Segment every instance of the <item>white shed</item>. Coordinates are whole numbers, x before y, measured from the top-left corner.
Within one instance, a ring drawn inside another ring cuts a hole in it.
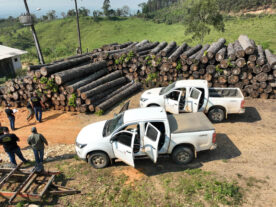
[[[16,71],[22,68],[21,62],[20,59],[20,55],[28,53],[25,51],[9,47],[1,45],[0,46],[0,77],[9,76],[14,76]]]

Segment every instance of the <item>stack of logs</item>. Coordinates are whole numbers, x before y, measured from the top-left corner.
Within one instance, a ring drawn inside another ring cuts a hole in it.
[[[89,53],[70,57],[49,64],[30,66],[27,76],[8,81],[5,88],[0,88],[0,100],[3,105],[11,104],[17,107],[25,105],[28,99],[32,96],[32,92],[37,91],[47,107],[54,106],[55,109],[70,111],[78,111],[82,112],[91,111],[104,112],[124,99],[134,94],[140,88],[142,84],[147,87],[158,86],[167,86],[168,84],[177,80],[188,79],[204,79],[208,81],[210,87],[237,87],[241,88],[245,96],[250,96],[254,98],[272,99],[276,98],[276,56],[267,49],[264,50],[260,45],[256,46],[254,41],[250,39],[245,35],[241,35],[236,42],[225,45],[226,41],[223,37],[210,45],[198,45],[191,47],[185,43],[179,46],[174,42],[169,43],[165,42],[149,42],[147,39],[140,42],[127,42],[123,44],[114,43],[95,50]]]

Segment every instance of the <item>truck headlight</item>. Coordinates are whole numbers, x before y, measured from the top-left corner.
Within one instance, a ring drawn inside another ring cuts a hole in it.
[[[76,146],[81,149],[85,147],[86,146],[88,145],[86,144],[81,144],[77,142],[76,141]]]
[[[149,99],[143,98],[141,98],[140,101],[143,102],[147,101]]]

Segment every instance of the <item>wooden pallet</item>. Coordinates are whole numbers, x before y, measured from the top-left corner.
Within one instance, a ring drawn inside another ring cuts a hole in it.
[[[45,171],[38,173],[37,172],[24,169],[20,169],[22,162],[15,168],[0,168],[1,179],[0,182],[0,197],[4,198],[8,200],[10,204],[15,200],[22,199],[26,199],[30,200],[35,201],[41,200],[46,193],[52,195],[66,195],[71,194],[80,193],[80,191],[64,187],[53,183],[55,176],[61,174],[61,172]],[[4,186],[9,184],[10,182],[15,185],[17,185],[15,189],[11,191],[11,190],[7,189],[3,189]],[[35,186],[36,192],[33,192],[31,187]],[[38,190],[40,186],[44,186],[39,191]]]

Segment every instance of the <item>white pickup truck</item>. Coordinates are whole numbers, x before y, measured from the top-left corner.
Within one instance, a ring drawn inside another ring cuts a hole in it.
[[[128,110],[117,115],[112,119],[90,124],[82,129],[76,139],[76,151],[79,158],[84,159],[95,168],[104,168],[115,159],[118,158],[129,165],[134,167],[134,160],[136,157],[147,156],[156,163],[159,154],[171,154],[174,161],[180,164],[186,164],[192,161],[199,151],[216,149],[216,134],[213,126],[206,116],[202,113],[193,113],[178,115],[168,115],[163,108],[159,107],[154,108],[141,108]]]
[[[239,88],[208,88],[208,82],[205,80],[181,80],[173,83],[166,87],[150,89],[146,91],[141,95],[140,102],[140,107],[154,107],[159,106],[164,107],[166,111],[174,114],[178,114],[181,112],[202,112],[206,113],[211,121],[215,123],[220,122],[227,118],[227,114],[241,113],[245,113],[244,104],[244,96]]]

